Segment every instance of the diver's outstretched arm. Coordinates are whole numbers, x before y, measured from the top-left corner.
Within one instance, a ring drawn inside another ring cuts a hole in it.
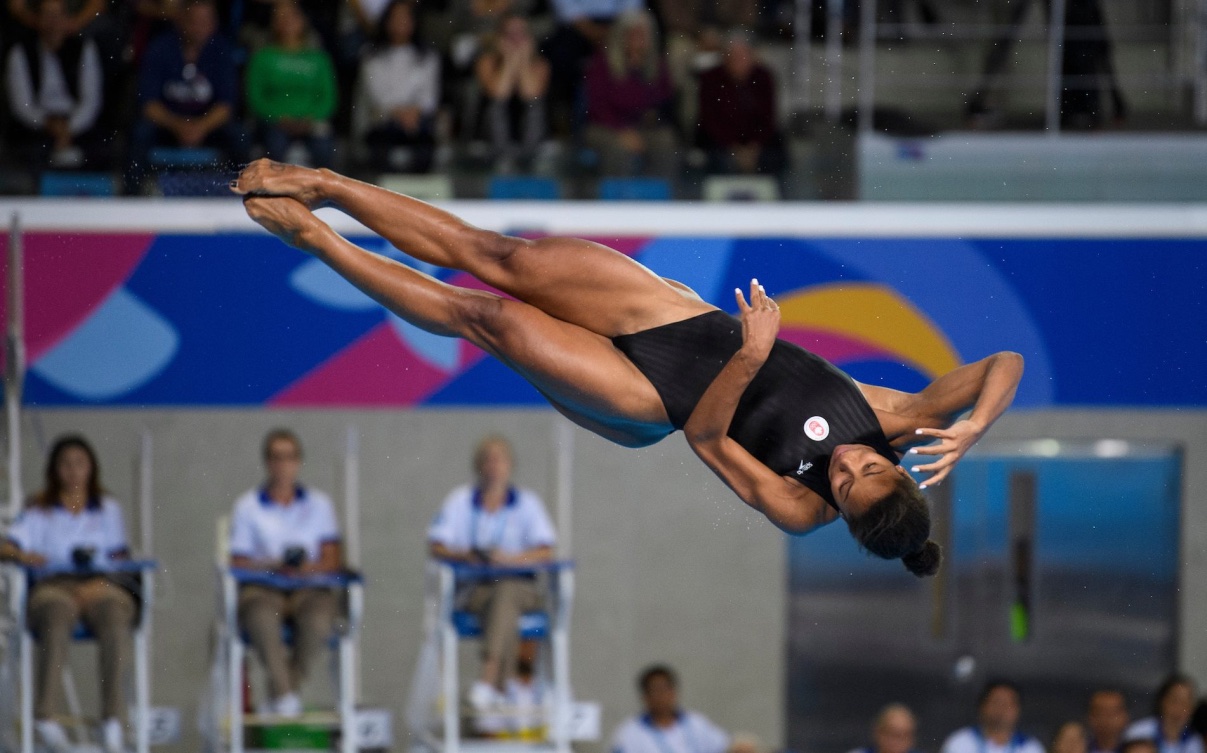
[[[923,424],[917,431],[918,435],[940,439],[938,443],[912,448],[910,454],[941,456],[932,463],[912,467],[914,471],[935,474],[921,484],[923,488],[937,484],[946,478],[954,464],[980,439],[1011,404],[1023,373],[1023,357],[1017,353],[1004,351],[956,369],[934,381],[917,396],[917,413],[924,417]],[[943,428],[944,423],[970,409],[968,417]]]

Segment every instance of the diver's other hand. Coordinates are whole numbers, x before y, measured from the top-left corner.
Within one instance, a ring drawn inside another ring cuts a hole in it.
[[[277,162],[266,158],[260,158],[248,164],[231,184],[231,191],[242,196],[287,196],[301,203],[309,210],[323,206],[327,199],[324,187],[327,172],[320,170]]]
[[[982,427],[970,420],[960,420],[947,429],[921,428],[916,430],[916,434],[931,437],[941,440],[933,444],[912,448],[909,454],[934,455],[940,456],[933,463],[913,466],[911,471],[934,474],[919,485],[923,489],[938,484],[946,478],[955,464],[979,439],[985,433]]]
[[[751,281],[750,300],[748,304],[741,290],[735,288],[735,295],[743,328],[743,349],[761,363],[766,360],[777,337],[780,324],[780,311],[778,305],[767,295],[763,286],[755,279]]]
[[[325,224],[311,213],[301,202],[286,196],[245,196],[243,200],[246,212],[251,219],[290,246],[312,254],[315,249],[314,236]]]

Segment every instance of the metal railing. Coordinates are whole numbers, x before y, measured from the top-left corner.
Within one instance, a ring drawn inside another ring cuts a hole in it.
[[[1043,131],[1057,135],[1062,129],[1062,101],[1065,90],[1091,90],[1109,83],[1113,95],[1123,88],[1145,93],[1166,92],[1170,101],[1178,102],[1178,119],[1199,126],[1207,125],[1207,0],[1185,0],[1164,24],[1144,17],[1132,23],[1110,23],[1104,8],[1102,24],[1068,24],[1069,0],[1053,0],[1033,4],[1046,11],[1042,24],[1025,23],[1026,0],[1013,0],[1011,23],[986,23],[982,18],[920,25],[878,19],[882,4],[874,0],[857,0],[857,31],[846,26],[846,33],[857,32],[855,71],[845,59],[851,50],[843,45],[844,19],[855,20],[853,0],[826,0],[825,33],[820,45],[811,38],[816,6],[812,0],[797,0],[794,25],[797,30],[792,56],[794,110],[801,112],[819,111],[828,122],[839,122],[845,104],[854,99],[859,131],[870,132],[879,89],[912,90],[951,89],[955,98],[990,90],[1043,96]],[[938,43],[947,50],[979,44],[982,53],[976,69],[943,72],[911,70],[884,71],[878,46],[901,41]],[[1108,48],[1105,55],[1118,54],[1118,45],[1151,45],[1150,52],[1165,51],[1159,67],[1118,69],[1106,58],[1105,69],[1090,74],[1063,70],[1067,43],[1102,42]],[[1042,45],[1042,71],[1007,71],[1004,64],[994,71],[982,52],[997,46],[1008,47],[1021,44]],[[843,89],[853,85],[854,96]],[[820,94],[818,106],[812,99]]]

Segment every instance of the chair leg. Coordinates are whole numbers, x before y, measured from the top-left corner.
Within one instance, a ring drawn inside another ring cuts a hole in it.
[[[230,642],[228,658],[228,706],[229,748],[230,753],[243,753],[243,708],[242,704],[243,688],[243,646],[239,635],[228,638]]]
[[[72,720],[77,742],[84,745],[88,742],[88,731],[83,719],[83,712],[73,674],[69,666],[64,666],[62,670],[64,687],[69,714]]]
[[[135,701],[136,706],[135,733],[136,753],[149,753],[150,705],[150,691],[148,665],[148,641],[144,630],[137,630],[134,637]]]
[[[459,709],[460,697],[458,685],[458,638],[455,628],[450,624],[442,625],[443,641],[442,659],[443,665],[444,739],[444,753],[459,753],[460,741],[460,726]]]
[[[354,648],[352,640],[343,636],[338,643],[339,660],[338,706],[341,735],[341,753],[356,753],[358,746],[356,736],[355,713],[354,662],[353,656]]]
[[[34,686],[32,653],[33,647],[33,641],[28,632],[22,627],[19,640],[21,687],[21,753],[34,753],[33,710],[35,690]]]

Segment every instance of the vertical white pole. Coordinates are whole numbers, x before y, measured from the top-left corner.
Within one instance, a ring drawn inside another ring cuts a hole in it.
[[[860,4],[861,13],[860,24],[858,110],[858,130],[861,135],[869,133],[873,127],[875,72],[876,22],[877,7],[876,0],[863,0]]]
[[[360,436],[356,426],[348,425],[346,435],[344,465],[344,490],[346,561],[348,568],[359,570],[361,563],[361,530],[359,462]],[[347,666],[345,669],[341,660],[341,671],[347,672],[348,688],[351,692],[351,697],[348,702],[352,708],[361,696],[361,655],[358,641],[352,641],[347,654]]]
[[[555,414],[553,428],[553,439],[556,462],[556,502],[558,537],[558,557],[563,558],[570,558],[572,551],[572,517],[573,507],[572,498],[574,438],[574,426]]]
[[[136,737],[136,753],[149,753],[149,742],[151,691],[149,666],[152,647],[152,622],[150,613],[153,603],[154,578],[152,573],[145,571],[142,575],[144,588],[148,591],[142,607],[145,611],[135,637],[136,698],[138,706]],[[144,427],[141,435],[139,465],[140,545],[140,557],[147,558],[153,557],[153,500],[152,496],[153,444],[151,431]]]
[[[1051,0],[1051,16],[1049,21],[1048,70],[1045,124],[1047,133],[1051,136],[1058,135],[1060,131],[1060,109],[1063,73],[1063,52],[1065,33],[1065,0]]]
[[[1207,60],[1207,0],[1198,0],[1195,6],[1193,29],[1194,33],[1193,82],[1195,119],[1198,125],[1207,124],[1207,70],[1203,67]]]
[[[8,249],[6,285],[7,291],[6,369],[4,382],[7,437],[8,494],[5,508],[0,508],[5,520],[10,520],[19,512],[23,495],[21,484],[21,457],[20,416],[25,360],[23,332],[23,239],[19,215],[15,213],[12,217]]]
[[[140,537],[140,556],[147,558],[153,557],[153,500],[152,496],[153,448],[153,438],[149,429],[144,428],[141,435],[139,470]]]
[[[812,86],[811,75],[811,42],[813,7],[812,0],[796,0],[794,10],[792,58],[792,89],[796,111],[807,113],[810,107]]]
[[[845,4],[843,0],[827,0],[827,21],[825,47],[826,53],[826,89],[825,112],[827,120],[832,123],[837,123],[841,117],[843,71],[841,31]]]

